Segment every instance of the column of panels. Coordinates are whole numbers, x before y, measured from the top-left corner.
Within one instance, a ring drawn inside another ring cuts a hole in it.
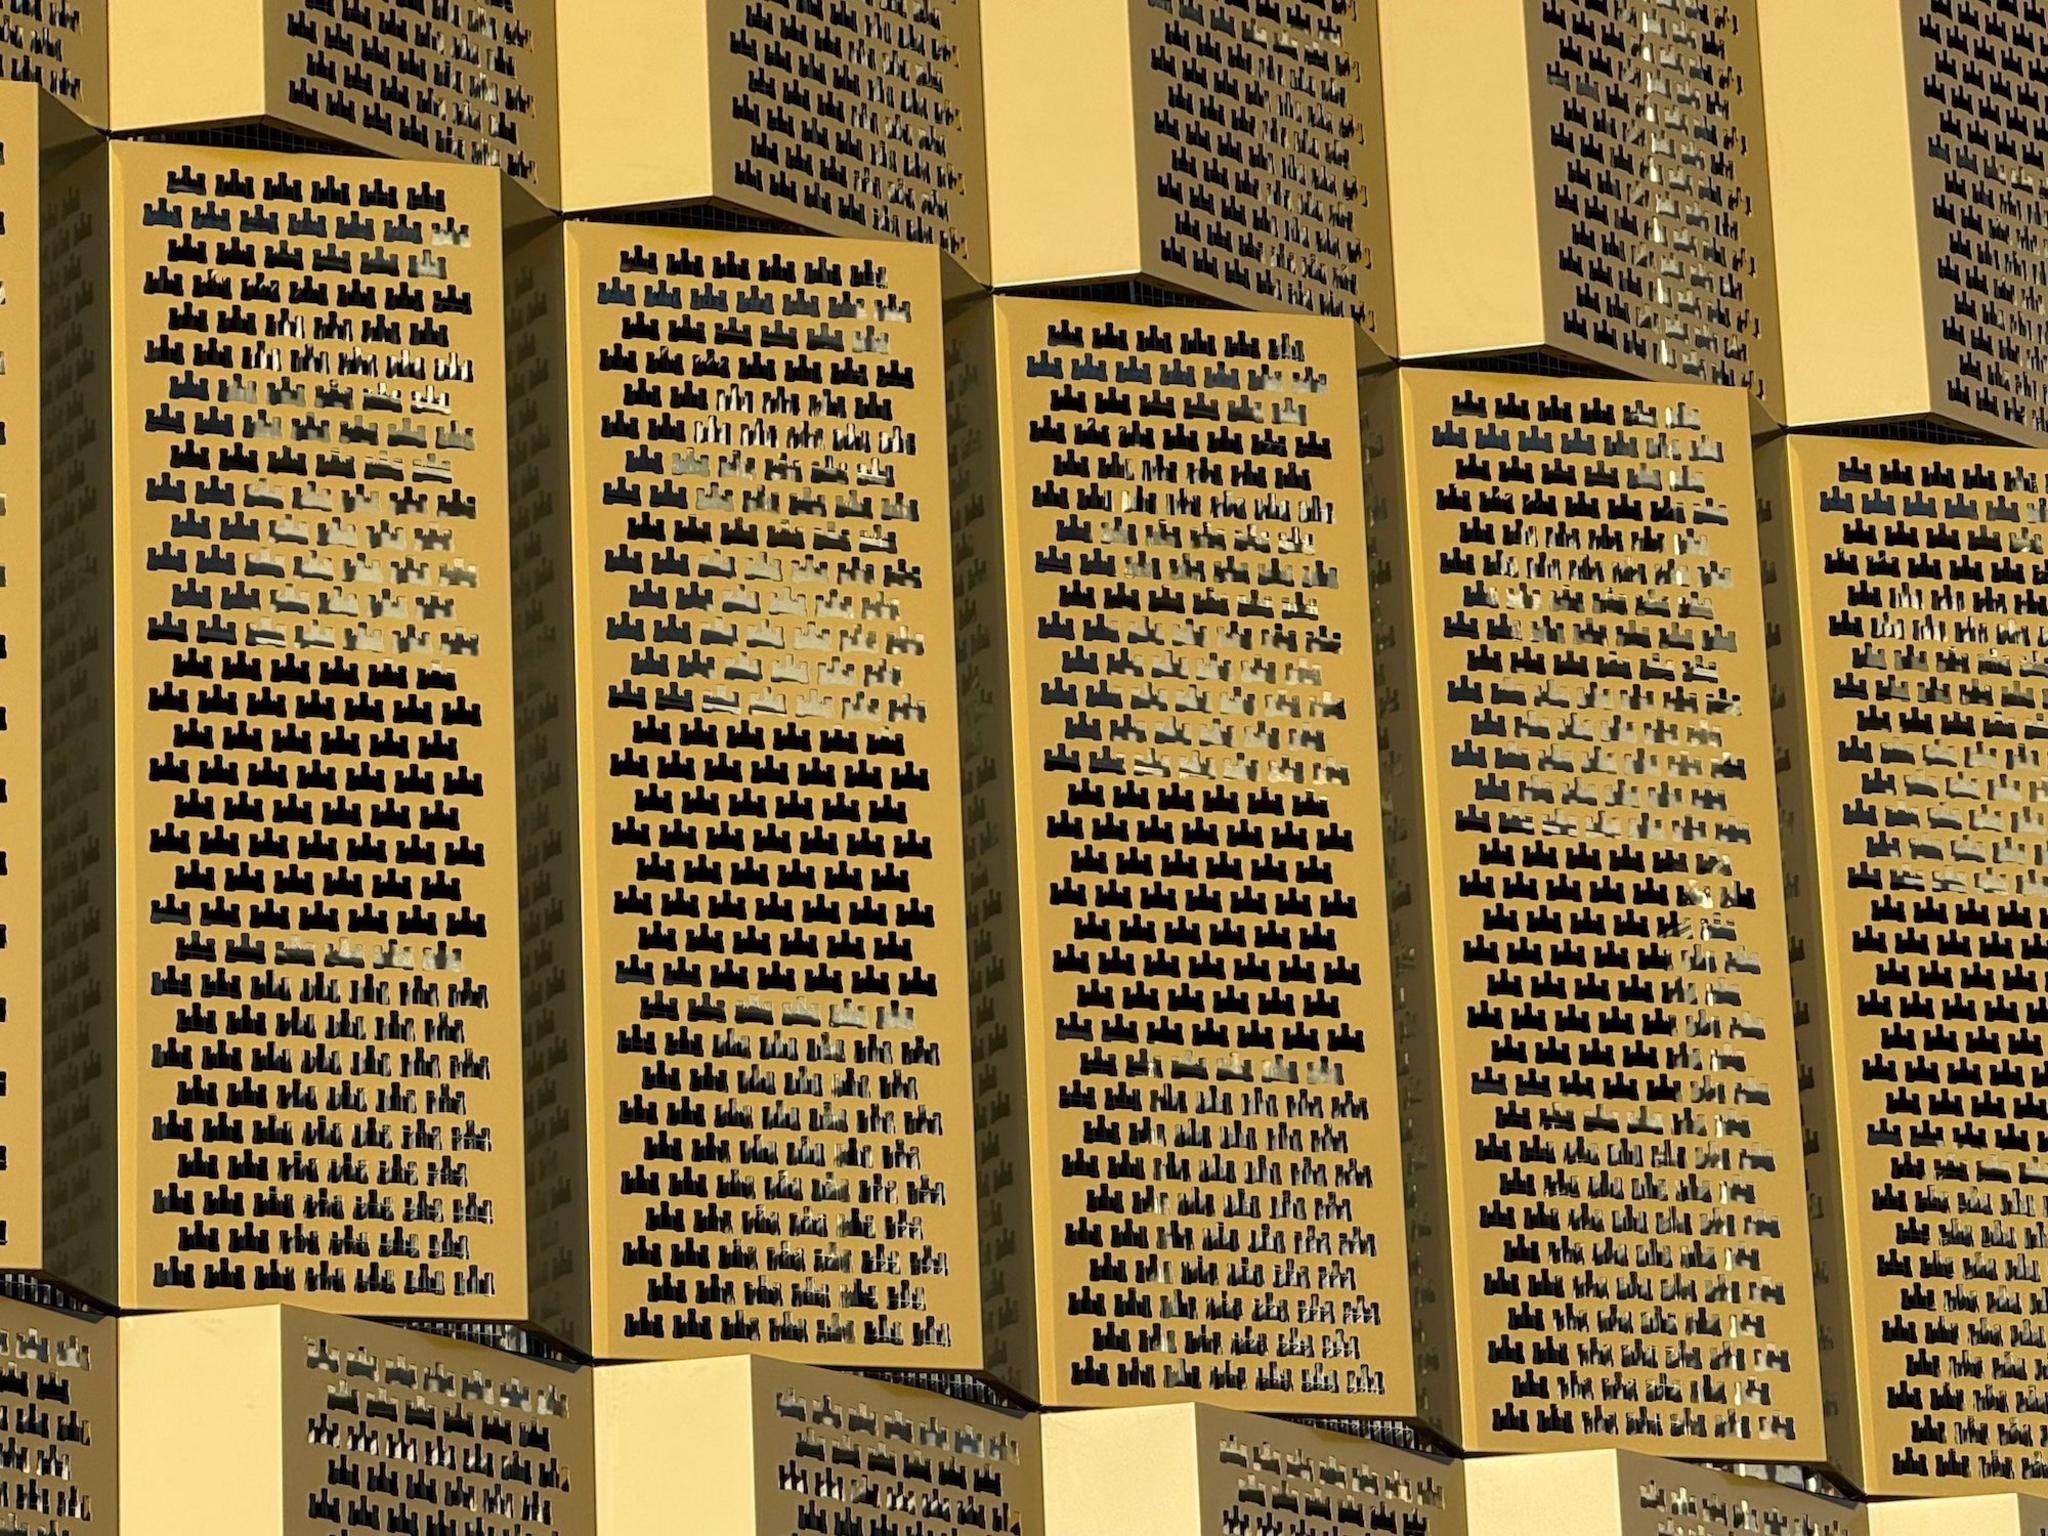
[[[177,1307],[291,1300],[376,1315],[522,1317],[525,1299],[517,983],[502,311],[496,178],[484,171],[124,144],[114,148],[116,726],[122,1304]]]
[[[919,247],[769,236],[689,236],[593,224],[569,232],[575,683],[583,870],[583,1016],[595,1349],[605,1356],[661,1356],[755,1349],[840,1364],[976,1366],[980,1362],[945,449],[938,258]]]
[[[1380,420],[1397,444],[1374,478],[1375,625],[1384,660],[1401,684],[1386,717],[1397,888],[1395,945],[1420,1133],[1440,1139],[1444,1174],[1413,1191],[1436,1235],[1426,1266],[1449,1291],[1456,1336],[1425,1341],[1451,1377],[1430,1383],[1431,1421],[1470,1451],[1600,1443],[1686,1455],[1788,1459],[1819,1454],[1821,1430],[1766,678],[1745,400],[1735,392],[1417,372],[1383,388]]]
[[[963,633],[1003,616],[1000,652],[977,642],[968,694],[1006,724],[978,724],[967,771],[977,789],[1005,781],[1019,831],[1014,865],[991,842],[976,868],[978,947],[1008,975],[996,1014],[1016,1021],[983,1068],[984,1122],[1008,1136],[1009,1210],[1031,1258],[1010,1377],[1053,1406],[1196,1398],[1314,1410],[1403,1410],[1411,1395],[1394,1107],[1350,328],[1344,322],[999,299],[985,345],[995,404],[979,432],[999,513],[962,532]]]
[[[1004,1407],[964,1377],[952,1395],[757,1358],[606,1367],[596,1373],[600,1467],[599,1525],[606,1536],[666,1536],[678,1508],[690,1509],[696,1528],[717,1536],[798,1536],[825,1530],[853,1533],[913,1530],[932,1536],[1042,1536],[1039,1423],[1034,1416]]]
[[[2045,1243],[2043,1089],[2044,850],[2041,682],[2048,670],[2040,629],[2045,459],[2022,453],[1797,437],[1770,449],[1765,461],[1779,680],[1794,929],[1803,950],[1801,1056],[1813,1079],[1806,1101],[1827,1286],[1833,1456],[1860,1488],[1886,1495],[2030,1484],[2048,1474],[2048,1403],[2037,1250]]]

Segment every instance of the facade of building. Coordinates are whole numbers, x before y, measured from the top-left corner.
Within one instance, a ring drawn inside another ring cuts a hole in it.
[[[0,1533],[452,1536],[1100,1536],[1144,1530],[1228,1536],[1895,1536],[2034,1531],[2048,1488],[2048,943],[2043,928],[2048,440],[2041,239],[2048,17],[2033,0],[1030,0],[0,0]]]

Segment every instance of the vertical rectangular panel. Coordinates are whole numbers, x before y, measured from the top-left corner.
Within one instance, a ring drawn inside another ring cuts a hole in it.
[[[124,1209],[121,1300],[160,1308],[292,1300],[360,1313],[518,1318],[525,1312],[523,1205],[499,188],[489,171],[125,143],[114,150],[116,731]]]
[[[1792,871],[1812,892],[1794,911],[1809,961],[1800,989],[1815,1044],[1802,1054],[1818,1078],[1808,1100],[1816,1151],[1809,1174],[1833,1233],[1824,1302],[1842,1335],[1836,1455],[1857,1485],[1884,1496],[2025,1486],[2047,1474],[2048,1406],[2034,1380],[2048,1365],[2048,1341],[2039,1322],[2044,1165],[2042,1029],[2048,1015],[2039,980],[2048,885],[2040,870],[2042,687],[2041,513],[2048,456],[1990,449],[1794,438],[1782,450],[1783,517],[1773,517],[1774,618],[1801,643],[1781,650],[1787,805],[1799,807]]]
[[[1869,1512],[1857,1505],[1814,1493],[1800,1486],[1716,1466],[1689,1465],[1639,1454],[1584,1451],[1488,1458],[1466,1462],[1471,1536],[1678,1536],[1749,1536],[1764,1531],[1786,1536],[1870,1536]]]
[[[46,1263],[53,1274],[104,1303],[119,1297],[120,1149],[116,860],[112,440],[113,318],[109,152],[95,140],[89,145],[47,142],[40,155],[41,325],[42,754],[43,1120]]]
[[[1403,375],[1397,514],[1375,522],[1376,602],[1388,664],[1412,682],[1388,728],[1414,757],[1394,782],[1409,900],[1396,910],[1407,1029],[1433,1038],[1413,1059],[1442,1098],[1445,1176],[1430,1267],[1453,1286],[1461,1413],[1438,1424],[1470,1451],[1594,1443],[1698,1455],[1817,1455],[1821,1429],[1768,709],[1747,405],[1740,392],[1419,372]]]
[[[868,0],[826,8],[767,0],[747,6],[714,5],[707,47],[716,193],[734,202],[825,233],[902,240],[935,246],[975,282],[987,281],[987,195],[982,167],[981,23],[976,0],[931,0],[909,7]]]
[[[0,1400],[8,1415],[8,1458],[4,1483],[0,1485],[0,1519],[43,1536],[110,1536],[119,1526],[119,1463],[117,1430],[116,1325],[111,1319],[54,1310],[7,1298],[0,1301]]]
[[[1280,16],[1239,7],[1133,4],[1130,36],[1145,277],[1229,303],[1354,319],[1375,335],[1390,295],[1390,276],[1373,230],[1385,227],[1377,117],[1379,61],[1374,30],[1356,0],[1307,0]]]
[[[550,207],[559,203],[554,37],[556,8],[551,0],[438,0],[430,7],[413,0],[365,0],[339,7],[316,0],[265,0],[265,101],[277,120],[365,150],[496,168],[525,185]]]
[[[841,1364],[962,1367],[980,1364],[960,825],[938,260],[928,248],[794,237],[697,235],[594,224],[569,231],[581,842],[598,1351],[661,1357],[749,1349]]]
[[[791,1536],[812,1532],[912,1531],[932,1536],[1042,1536],[1038,1416],[1003,1405],[971,1378],[953,1377],[938,1391],[750,1356],[730,1359],[605,1366],[595,1373],[599,1417],[600,1527],[606,1536],[666,1536],[677,1529],[677,1510],[688,1510],[690,1528],[720,1536]]]
[[[112,0],[52,0],[48,3],[10,5],[0,19],[0,70],[8,81],[32,83],[83,121],[104,128],[107,120],[107,11]]]
[[[464,1532],[479,1536],[595,1536],[594,1373],[416,1328],[402,1328],[288,1306],[126,1317],[120,1323],[123,1529],[141,1536],[203,1536],[228,1529],[253,1536],[331,1536],[336,1531]]]
[[[1048,1416],[1043,1426],[1046,1484],[1046,1536],[1113,1536],[1140,1529],[1166,1536],[1281,1529],[1295,1536],[1338,1536],[1351,1531],[1398,1532],[1402,1536],[1466,1536],[1462,1472],[1456,1463],[1331,1429],[1210,1407],[1181,1405],[1098,1410]]]
[[[1028,1113],[1039,1400],[1058,1406],[1207,1398],[1305,1411],[1405,1411],[1411,1389],[1378,818],[1352,333],[1343,321],[1003,299],[995,303],[1002,521],[970,555],[1002,571],[1018,862],[994,873],[1014,890],[1018,1036],[996,1068]]]
[[[1278,10],[1223,5],[1173,6],[1146,0],[990,8],[988,60],[993,263],[996,281],[1011,287],[1134,277],[1221,303],[1350,319],[1373,356],[1392,352],[1393,324],[1377,22],[1360,0],[1310,0]],[[1049,98],[1043,79],[1071,49],[1090,77]]]
[[[42,1177],[43,805],[40,777],[43,707],[40,272],[40,96],[27,86],[0,85],[0,1264],[32,1269],[44,1265]]]
[[[2048,194],[2041,188],[2037,143],[2048,130],[2048,114],[2034,85],[2048,69],[2048,33],[2037,16],[2015,16],[2005,7],[1906,0],[1903,58],[1934,413],[1975,429],[2036,446],[2048,441],[2048,290],[2039,261],[2037,232],[2048,219]]]
[[[596,1536],[593,1374],[433,1334],[287,1309],[278,1314],[280,1379],[265,1407],[276,1416],[283,1456],[283,1536],[326,1536],[337,1530],[429,1530],[436,1515],[488,1536]],[[129,1419],[131,1433],[148,1433],[148,1425]]]
[[[1748,389],[1773,416],[1781,415],[1776,305],[1756,0],[1716,0],[1704,5],[1665,0],[1634,6],[1529,1],[1526,8],[1545,305],[1554,347],[1633,374]]]

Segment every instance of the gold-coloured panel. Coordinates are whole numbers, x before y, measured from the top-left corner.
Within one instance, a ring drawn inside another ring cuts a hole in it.
[[[1871,1536],[1870,1516],[1864,1508],[1785,1482],[1722,1468],[1688,1465],[1639,1454],[1596,1451],[1479,1459],[1465,1464],[1471,1536],[1735,1536]]]
[[[44,1263],[42,1094],[43,810],[39,767],[42,744],[42,611],[39,120],[45,109],[37,91],[25,85],[0,84],[0,1265],[35,1269]]]
[[[987,282],[987,211],[983,164],[979,0],[850,0],[827,7],[796,0],[697,0],[591,0],[561,42],[564,207],[576,211],[714,200],[825,233],[933,244],[977,284]]]
[[[902,1529],[930,1536],[1042,1536],[1038,1422],[1034,1416],[1003,1406],[965,1377],[942,1393],[751,1356],[727,1360],[603,1367],[598,1373],[601,1529],[609,1536],[667,1536],[678,1508],[691,1510],[695,1528],[715,1536],[802,1536],[809,1532]]]
[[[981,1364],[969,1062],[938,257],[919,246],[588,225],[567,232],[573,531],[562,546],[574,568],[574,705],[580,750],[579,839],[593,1345],[603,1357],[658,1357],[752,1350],[839,1365],[972,1368]]]
[[[2048,1536],[2048,1500],[2008,1494],[1969,1496],[1947,1499],[1918,1499],[1872,1505],[1868,1515],[1870,1536]]]
[[[1072,34],[1074,0],[1064,4],[1008,8],[988,20],[990,191],[995,281],[1003,287],[1137,277],[1228,304],[1352,319],[1385,350],[1391,350],[1391,299],[1377,134],[1378,34],[1357,0],[1304,0],[1283,8],[1230,2],[1189,7],[1164,0],[1102,0],[1122,23],[1094,39],[1120,49],[1121,97],[1095,104],[1114,143],[1048,127],[1043,68],[1054,66]],[[1123,210],[1117,221],[1076,220],[1065,183],[1120,178],[1085,194]],[[1135,235],[1127,249],[1105,250],[1102,237],[1127,228]],[[1014,160],[1039,160],[1030,175],[1007,175]]]
[[[1547,339],[1560,350],[1637,376],[1743,388],[1774,416],[1780,411],[1773,267],[1756,0],[1658,0],[1618,6],[1603,0],[1528,3],[1534,141]]]
[[[2048,72],[2048,17],[2018,14],[2012,5],[1950,0],[1907,0],[1904,61],[1914,192],[1923,258],[1922,278],[1936,414],[2032,445],[2048,442],[2048,285],[2039,258],[2039,232],[2048,218],[2038,145],[2048,134],[2048,111],[2037,85]]]
[[[358,151],[500,169],[550,207],[559,200],[553,0],[181,0],[176,8],[138,0],[99,0],[111,21],[112,125],[119,132],[147,132],[261,118]]]
[[[594,1536],[595,1421],[591,1375],[450,1338],[287,1309],[280,1311],[282,1377],[276,1407],[284,1450],[285,1536],[325,1536],[338,1529],[402,1530],[425,1526],[433,1515],[453,1516],[477,1536]],[[148,1432],[128,1419],[131,1433]]]
[[[525,1309],[505,424],[498,181],[482,170],[121,143],[113,152],[116,388],[114,402],[118,885],[123,1305],[173,1308],[295,1301],[359,1313],[519,1319]]]
[[[0,72],[6,80],[36,85],[84,122],[103,127],[106,123],[107,11],[110,0],[13,0],[0,15]]]
[[[1045,1536],[1118,1536],[1138,1529],[1164,1536],[1207,1536],[1211,1533],[1283,1530],[1294,1536],[1339,1536],[1352,1531],[1390,1532],[1405,1536],[1465,1536],[1463,1473],[1457,1463],[1330,1430],[1211,1407],[1190,1405],[1089,1411],[1048,1417],[1043,1426],[1047,1502]]]
[[[1793,1046],[1746,399],[1732,390],[1405,371],[1372,408],[1372,429],[1393,435],[1374,477],[1374,623],[1390,684],[1385,712],[1398,977],[1409,1068],[1441,1172],[1415,1181],[1433,1243],[1422,1265],[1455,1306],[1455,1337],[1422,1339],[1439,1379],[1425,1384],[1425,1413],[1468,1451],[1604,1445],[1699,1457],[1792,1459],[1820,1452],[1820,1405]]]
[[[42,1140],[45,1267],[72,1287],[110,1304],[118,1295],[119,1123],[115,983],[114,641],[111,223],[107,153],[99,144],[57,143],[53,134],[40,155],[42,735]]]
[[[980,320],[995,409],[954,434],[984,444],[986,493],[959,546],[968,708],[1001,716],[975,722],[966,760],[977,793],[1006,780],[1017,853],[983,840],[972,875],[978,969],[1004,993],[990,1008],[981,1097],[1007,1203],[992,1219],[1027,1223],[1028,1301],[991,1297],[1001,1327],[1036,1331],[1035,1343],[1006,1344],[1005,1377],[1050,1406],[1206,1399],[1300,1411],[1407,1412],[1411,1393],[1365,584],[1352,327],[1333,320],[999,298]]]
[[[327,1536],[340,1530],[459,1531],[468,1536],[595,1536],[594,1382],[590,1373],[430,1333],[283,1307],[124,1318],[121,1329],[122,1488],[128,1529],[150,1536],[195,1536],[229,1529],[252,1536]]]
[[[2048,337],[2040,320],[2044,296],[2034,232],[2045,216],[2036,142],[2048,129],[2037,82],[2048,65],[2048,31],[2030,9],[1965,0],[1902,0],[1870,7],[1850,26],[1825,6],[1766,6],[1760,10],[1785,365],[1785,423],[1806,426],[1923,418],[2027,446],[2048,446]]]
[[[1604,0],[1499,0],[1446,11],[1406,0],[1378,0],[1375,19],[1387,68],[1384,95],[1400,357],[1547,350],[1640,377],[1746,388],[1771,416],[1783,413],[1756,0],[1654,0],[1621,6]]]
[[[116,1325],[111,1321],[9,1299],[0,1300],[0,1414],[4,1414],[7,1436],[0,1444],[0,1530],[47,1536],[110,1536],[118,1527]]]
[[[1853,1484],[1880,1496],[2029,1486],[2048,1476],[2048,1404],[2035,1379],[2048,1369],[2035,1250],[2048,1240],[2048,1133],[2037,1128],[2048,1004],[2038,993],[2048,905],[2038,802],[2048,791],[2037,741],[2048,729],[2040,694],[2048,663],[2041,622],[2042,526],[2048,522],[2048,454],[1799,437],[1768,449],[1762,462],[1780,716],[1789,890],[1801,968],[1797,984],[1827,1344],[1831,1457]]]

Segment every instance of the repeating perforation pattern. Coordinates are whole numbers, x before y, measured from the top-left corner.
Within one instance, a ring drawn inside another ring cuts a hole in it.
[[[1923,221],[1922,243],[1933,259],[1924,275],[1939,396],[1937,406],[1975,426],[2037,439],[2048,434],[2048,268],[2041,230],[2048,220],[2041,146],[2048,133],[2041,88],[2048,79],[2048,16],[2019,0],[1916,0],[1907,7],[1907,74],[1917,157],[1915,169]]]
[[[1355,0],[1290,0],[1284,7],[1259,0],[1142,0],[1134,20],[1140,136],[1152,142],[1140,165],[1154,167],[1147,224],[1159,278],[1217,297],[1369,322],[1373,317],[1363,273],[1378,259],[1366,242],[1364,208],[1380,191],[1367,182],[1365,36],[1370,26]]]
[[[116,1475],[112,1377],[115,1365],[111,1326],[9,1302],[0,1304],[0,1531],[13,1536],[96,1536],[113,1530]]]
[[[1767,212],[1761,197],[1762,153],[1738,113],[1760,120],[1755,13],[1752,0],[1545,0],[1536,14],[1539,185],[1549,190],[1544,226],[1554,249],[1546,284],[1566,341],[1633,373],[1647,369],[1699,382],[1748,388],[1770,403],[1771,383],[1759,369],[1769,310]]]
[[[1040,1202],[1053,1389],[1070,1401],[1172,1395],[1364,1406],[1406,1381],[1407,1334],[1378,833],[1351,334],[1344,324],[1015,302],[1002,307],[1012,624],[1012,706],[1019,730],[1025,931],[1042,935],[1026,997],[1047,1090],[1039,1165],[1055,1173]]]
[[[764,1536],[801,1536],[828,1530],[839,1536],[884,1536],[915,1531],[924,1536],[1027,1536],[1039,1527],[1035,1435],[1024,1418],[845,1378],[817,1378],[805,1375],[806,1387],[785,1386],[773,1391],[771,1416],[758,1422],[756,1443],[762,1479],[757,1527]]]
[[[548,33],[539,26],[548,9],[533,0],[297,0],[284,11],[278,44],[285,112],[308,128],[361,147],[409,158],[434,157],[501,170],[545,195],[554,151],[549,113],[552,89],[540,94],[554,61]]]
[[[1411,380],[1410,503],[1437,937],[1436,992],[1468,1272],[1459,1278],[1472,1392],[1491,1448],[1566,1436],[1683,1453],[1748,1444],[1783,1448],[1819,1431],[1796,1090],[1762,637],[1761,582],[1741,398],[1697,396],[1428,375]]]
[[[722,40],[730,89],[726,111],[732,133],[730,174],[741,197],[786,209],[793,222],[934,245],[975,273],[985,269],[986,210],[976,161],[981,152],[979,12],[971,0],[749,0]]]
[[[315,1473],[305,1487],[286,1486],[286,1529],[327,1536],[363,1530],[412,1533],[459,1532],[466,1536],[584,1536],[588,1381],[536,1361],[386,1328],[298,1327],[286,1315],[284,1423],[289,1465],[303,1465]],[[308,1452],[296,1461],[289,1452],[295,1434]]]
[[[937,260],[915,248],[766,237],[660,237],[636,230],[631,243],[593,231],[578,286],[592,358],[585,429],[603,447],[585,488],[589,738],[599,806],[596,958],[611,1154],[603,1262],[619,1265],[612,1321],[635,1354],[759,1347],[875,1363],[979,1358],[960,851]]]
[[[95,117],[104,93],[104,60],[95,56],[95,47],[103,48],[105,0],[7,0],[0,7],[0,67],[7,79],[35,84],[82,116]]]
[[[1898,1488],[2048,1477],[2048,1336],[2039,1319],[2040,1248],[2048,1243],[2048,1108],[2041,964],[2048,956],[2048,772],[2039,743],[2048,736],[2048,607],[2042,596],[2048,494],[2038,462],[2007,453],[1828,443],[1800,454],[1797,523],[1820,893],[1837,926],[1809,940],[1827,947],[1851,1275],[1862,1296],[1853,1343],[1863,1387],[1867,1468]]]
[[[1209,1462],[1205,1479],[1228,1493],[1213,1509],[1213,1536],[1254,1536],[1283,1531],[1290,1536],[1344,1536],[1353,1531],[1385,1532],[1395,1536],[1458,1536],[1449,1489],[1457,1474],[1450,1469],[1364,1441],[1345,1446],[1336,1436],[1291,1429],[1279,1423],[1234,1417],[1220,1435],[1209,1431],[1213,1420],[1205,1416],[1203,1446]]]
[[[1624,1479],[1624,1536],[1863,1536],[1865,1524],[1852,1509],[1817,1496],[1703,1468],[1684,1468],[1667,1464]]]
[[[124,988],[136,1038],[134,1133],[140,1136],[140,1285],[169,1304],[301,1299],[358,1310],[495,1315],[524,1309],[515,895],[500,869],[512,858],[502,336],[494,179],[362,161],[122,147],[115,160],[130,324],[123,342],[132,743],[123,767],[137,831],[128,853],[137,907]]]

